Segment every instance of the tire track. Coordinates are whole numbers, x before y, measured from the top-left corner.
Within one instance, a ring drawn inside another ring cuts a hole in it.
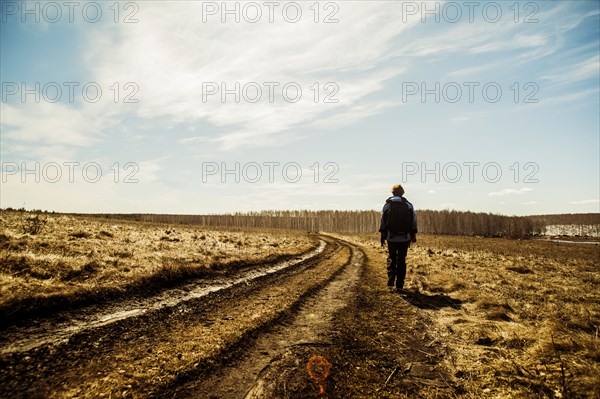
[[[290,314],[297,312],[300,304],[309,303],[314,293],[327,284],[353,263],[356,256],[347,244],[327,236],[321,236],[324,243],[313,256],[294,263],[294,267],[285,267],[208,293],[140,314],[132,313],[122,318],[115,317],[108,323],[85,328],[60,341],[42,343],[36,347],[0,356],[0,397],[36,397],[59,398],[71,397],[94,398],[103,396],[122,397],[128,396],[145,397],[161,392],[166,393],[190,377],[218,368],[227,355],[250,342],[249,338],[263,331],[276,320],[287,320]],[[58,337],[56,331],[48,334]]]
[[[337,312],[347,306],[363,271],[364,254],[360,248],[344,242],[344,246],[351,250],[351,261],[322,288],[304,300],[295,313],[287,316],[285,322],[276,325],[261,334],[231,363],[219,368],[210,374],[173,388],[164,390],[158,398],[240,398],[251,399],[285,397],[292,393],[315,388],[306,386],[306,368],[307,360],[311,354],[323,353],[323,348],[334,344],[338,331],[332,331],[333,320]]]
[[[29,351],[44,345],[54,345],[68,342],[69,338],[79,333],[111,324],[126,319],[137,317],[161,309],[175,307],[193,299],[198,299],[240,284],[248,284],[255,280],[281,271],[299,264],[317,256],[324,251],[326,244],[322,239],[317,248],[294,259],[245,271],[235,276],[224,278],[212,278],[208,280],[202,280],[186,284],[180,287],[165,290],[154,296],[142,299],[134,298],[124,300],[108,305],[94,305],[75,311],[62,312],[47,320],[33,321],[21,326],[12,326],[5,330],[0,338],[0,356]]]

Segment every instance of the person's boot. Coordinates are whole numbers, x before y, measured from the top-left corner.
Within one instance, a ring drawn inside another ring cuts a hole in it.
[[[392,287],[394,286],[395,276],[388,276],[388,280],[387,285],[388,287]]]

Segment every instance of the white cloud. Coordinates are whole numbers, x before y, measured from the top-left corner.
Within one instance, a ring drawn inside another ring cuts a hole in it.
[[[471,67],[462,68],[457,70],[452,71],[447,74],[449,77],[462,76],[472,77],[484,71],[498,67],[498,62],[484,64]]]
[[[154,182],[159,181],[158,172],[164,168],[160,165],[167,158],[160,158],[162,159],[141,161],[136,163],[123,172],[125,175],[129,174],[133,178],[134,178],[140,182],[146,183],[150,183]],[[124,165],[122,169],[125,169]]]
[[[123,104],[114,102],[112,94],[109,89],[112,83],[99,84],[102,94],[95,103],[80,97],[73,97],[73,102],[50,102],[41,97],[39,103],[32,100],[14,104],[7,102],[0,103],[0,129],[2,133],[2,146],[11,146],[13,150],[11,155],[20,158],[57,161],[64,160],[72,160],[80,149],[89,148],[101,142],[113,127],[119,124],[122,117]]]
[[[598,74],[600,70],[600,55],[596,55],[577,63],[563,67],[558,68],[554,74],[541,76],[541,79],[549,81],[553,87],[559,87],[572,84],[576,82],[594,78],[598,78]]]
[[[533,47],[542,47],[547,44],[547,40],[545,36],[539,34],[531,35],[518,34],[510,38],[502,39],[490,37],[488,42],[471,49],[471,52],[475,54],[479,53],[503,51]]]
[[[144,213],[161,212],[177,210],[184,212],[186,208],[194,205],[186,202],[190,192],[185,193],[175,188],[163,186],[160,182],[148,183],[142,180],[137,183],[124,183],[124,177],[128,174],[123,171],[117,183],[112,172],[105,173],[97,182],[84,181],[81,168],[75,167],[71,183],[66,167],[62,167],[62,175],[58,181],[54,183],[42,178],[37,183],[33,176],[28,176],[25,184],[19,174],[3,176],[1,203],[1,207],[24,207],[28,209],[37,209],[67,212],[140,212]],[[93,168],[89,173],[90,178],[95,180]]]
[[[543,107],[554,106],[569,103],[577,102],[581,103],[586,97],[593,96],[597,98],[600,91],[598,88],[592,88],[584,90],[577,92],[573,92],[561,95],[544,98],[543,101],[533,104],[528,104],[532,107]],[[523,107],[515,107],[516,110],[523,110]]]
[[[533,191],[533,189],[526,187],[519,189],[504,189],[500,191],[496,192],[492,192],[487,195],[491,196],[500,196],[511,195],[515,194],[518,195],[526,193]]]
[[[2,121],[1,128],[3,133],[3,137],[23,142],[35,143],[37,146],[41,143],[50,143],[54,145],[89,146],[96,140],[98,131],[84,113],[77,109],[58,103],[41,102],[37,103],[32,102],[23,104],[18,107],[5,103],[1,103]]]
[[[598,199],[590,199],[586,200],[582,200],[569,202],[569,204],[580,205],[595,204],[599,204],[600,202],[600,200]]]
[[[453,123],[460,123],[469,121],[471,118],[468,116],[464,116],[458,116],[451,118],[450,122]]]
[[[390,105],[386,103],[360,104],[366,96],[382,89],[386,80],[400,73],[400,69],[380,70],[381,62],[389,56],[392,38],[410,27],[410,23],[397,23],[399,7],[390,7],[380,2],[364,2],[340,6],[337,24],[314,24],[311,12],[303,2],[305,17],[295,24],[285,22],[221,23],[218,14],[204,23],[198,23],[202,14],[202,2],[147,2],[140,10],[140,23],[131,25],[121,24],[111,36],[104,31],[93,34],[90,45],[93,50],[89,60],[99,81],[135,81],[140,87],[139,117],[148,118],[163,117],[177,123],[194,123],[206,121],[225,130],[220,136],[190,137],[186,142],[214,142],[226,149],[242,146],[273,144],[269,137],[277,133],[277,142],[282,143],[281,132],[288,132],[293,137],[293,130],[302,124],[310,123],[320,118],[322,126],[336,127],[348,122],[343,116],[352,113],[354,122],[367,117]],[[286,102],[281,89],[288,83],[298,84],[302,91],[300,101],[294,103]],[[227,96],[224,104],[219,95],[203,97],[203,90],[216,88],[221,92],[222,85],[243,95],[236,104],[233,93]],[[261,89],[262,97],[255,104],[245,99],[255,99],[256,86]],[[340,102],[324,103],[324,97],[329,94]],[[276,82],[273,99],[267,82]],[[336,93],[333,86],[324,87],[328,82],[338,86]],[[315,92],[319,92],[319,100],[315,102]]]
[[[333,128],[351,125],[364,119],[377,114],[388,108],[400,106],[403,103],[395,102],[379,102],[381,103],[367,104],[363,104],[352,106],[345,110],[332,116],[315,121],[312,126],[316,128]]]

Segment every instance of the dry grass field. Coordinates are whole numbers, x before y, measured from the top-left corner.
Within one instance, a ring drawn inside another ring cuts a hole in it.
[[[303,231],[208,228],[196,225],[174,225],[79,216],[1,211],[0,216],[0,314],[13,333],[32,340],[47,332],[24,328],[20,331],[19,322],[42,312],[47,319],[56,310],[146,295],[155,295],[169,287],[200,277],[209,281],[235,277],[234,272],[297,257],[326,241],[325,249],[299,265],[248,284],[242,283],[218,293],[83,332],[57,344],[20,352],[9,348],[0,360],[0,391],[18,397],[148,397],[191,397],[212,384],[221,390],[213,396],[226,398],[230,388],[245,393],[266,363],[272,366],[267,383],[280,382],[286,398],[529,398],[600,398],[600,245],[560,242],[420,234],[418,243],[409,249],[406,294],[386,288],[386,250],[380,246],[378,234],[308,234]],[[304,364],[310,348],[328,359],[332,369],[328,380],[317,386],[307,377]],[[318,312],[332,306],[339,309],[328,323],[309,322]],[[293,338],[294,317],[303,312],[310,316],[297,323],[304,328],[299,345]],[[338,289],[328,301],[314,302],[322,288],[337,284]],[[256,336],[279,344],[267,343],[254,349]],[[312,342],[318,333],[328,338],[325,345]],[[222,387],[219,372],[232,377]],[[344,271],[353,266],[356,279]],[[263,362],[250,371],[245,365]]]
[[[413,317],[424,317],[425,328],[414,328],[414,322],[405,320],[390,333],[390,324],[381,320],[394,318],[394,312],[382,307],[399,307],[396,293],[384,292],[386,251],[380,247],[376,235],[342,235],[338,236],[363,246],[369,258],[367,268],[377,275],[376,287],[363,287],[363,295],[371,302],[368,307],[370,313],[361,326],[359,317],[352,316],[358,323],[352,330],[350,336],[369,345],[371,338],[384,331],[390,341],[402,341],[402,334],[426,334],[427,346],[420,349],[406,347],[404,352],[427,353],[438,347],[443,356],[442,363],[453,375],[447,382],[453,389],[449,392],[434,388],[419,391],[419,397],[513,398],[600,398],[600,247],[596,245],[572,244],[522,240],[420,235],[418,243],[409,250],[406,288],[409,293],[403,298],[416,312]],[[406,397],[371,391],[369,395],[355,397]],[[355,391],[369,391],[359,383]],[[372,302],[382,303],[380,308]]]
[[[303,233],[278,230],[229,230],[188,225],[172,225],[145,223],[93,217],[58,215],[36,215],[24,212],[2,211],[0,215],[0,314],[3,318],[22,315],[32,312],[92,302],[132,294],[150,294],[156,289],[171,285],[189,278],[219,272],[225,273],[231,270],[293,257],[316,246],[316,240]]]

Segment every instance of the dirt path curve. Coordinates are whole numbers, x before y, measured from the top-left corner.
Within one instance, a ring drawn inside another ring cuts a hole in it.
[[[303,396],[301,391],[318,392],[319,383],[308,384],[307,362],[313,355],[322,356],[323,348],[333,344],[338,332],[332,331],[334,316],[348,304],[348,300],[353,297],[356,286],[363,270],[364,254],[357,246],[351,246],[352,253],[350,262],[328,285],[306,300],[294,315],[260,335],[241,355],[230,363],[201,379],[197,379],[161,393],[159,397],[170,398],[245,398],[249,399],[268,398],[284,398],[289,396]]]
[[[321,236],[324,243],[310,256],[254,277],[239,277],[234,281],[219,281],[214,284],[178,292],[171,290],[142,307],[123,302],[108,311],[83,313],[86,317],[70,315],[66,320],[56,319],[12,331],[4,336],[0,358],[0,397],[54,398],[143,397],[162,395],[177,391],[177,387],[214,370],[224,370],[220,367],[246,348],[253,338],[280,322],[290,321],[297,326],[304,325],[295,337],[279,334],[286,339],[278,346],[271,345],[277,338],[274,332],[265,335],[263,344],[279,353],[290,345],[304,340],[305,344],[316,345],[326,344],[328,320],[336,309],[345,304],[344,286],[355,280],[361,256],[355,247],[331,237]],[[332,280],[337,284],[319,294]],[[261,380],[271,381],[266,370]],[[322,303],[327,303],[322,312],[318,309]],[[268,364],[273,356],[261,359]],[[263,384],[261,390],[270,389]],[[171,296],[180,299],[173,302]]]
[[[0,337],[0,355],[8,355],[14,353],[25,352],[46,345],[56,345],[61,343],[68,342],[69,338],[79,333],[111,324],[125,319],[134,318],[161,309],[171,308],[194,299],[198,299],[219,291],[224,290],[240,284],[248,284],[252,281],[297,265],[321,254],[325,248],[326,243],[321,240],[318,247],[294,259],[251,269],[232,276],[197,280],[176,288],[167,289],[151,297],[126,299],[118,302],[93,305],[72,311],[66,311],[56,314],[51,319],[29,321],[5,330]]]
[[[415,290],[409,299],[386,289],[385,252],[375,242],[345,235],[320,235],[324,244],[314,255],[269,273],[238,281],[212,281],[212,287],[222,287],[200,295],[189,295],[190,291],[165,291],[163,299],[156,298],[152,309],[135,313],[136,308],[125,302],[116,304],[108,323],[87,324],[61,340],[66,320],[50,320],[32,340],[8,340],[0,354],[0,398],[230,398],[234,399],[285,398],[357,398],[372,399],[421,397],[426,399],[456,397],[463,389],[453,378],[451,353],[445,343],[446,330],[437,329],[426,309],[435,304],[436,297]],[[180,299],[171,304],[166,302],[170,295]],[[99,317],[105,310],[88,315]]]

